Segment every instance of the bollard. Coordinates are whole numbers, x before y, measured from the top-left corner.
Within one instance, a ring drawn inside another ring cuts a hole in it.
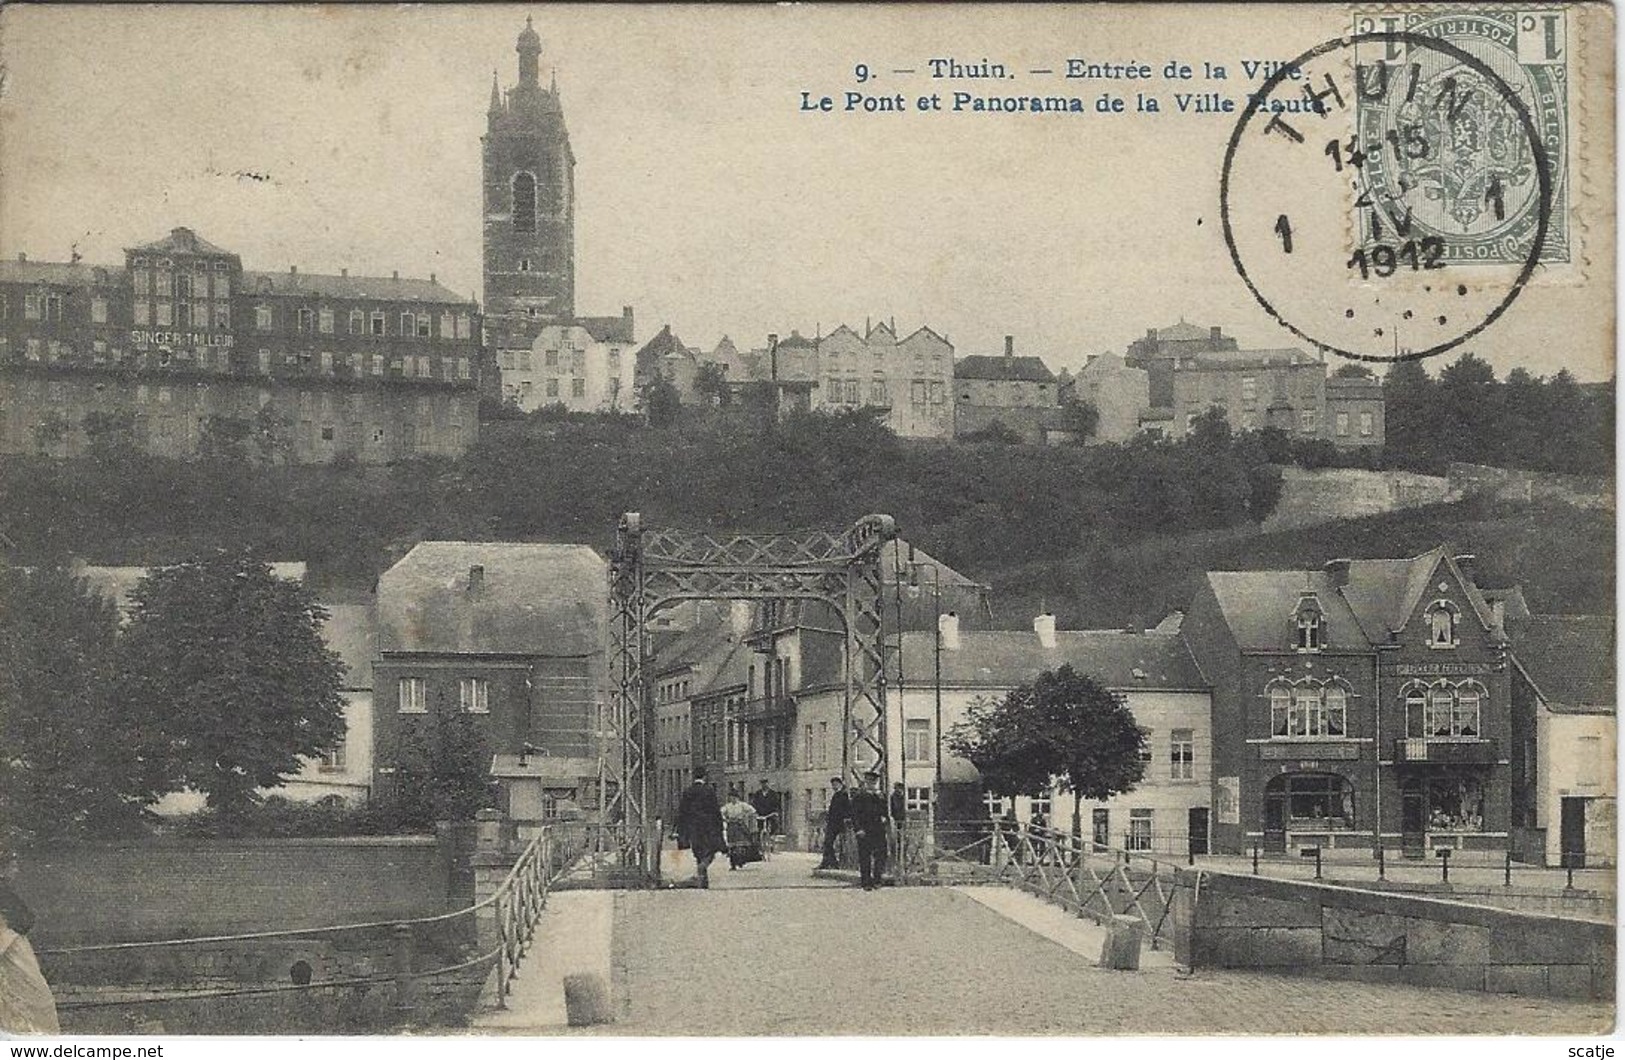
[[[1571,858],[1565,857],[1566,870],[1567,874],[1566,890],[1574,890],[1574,866]]]
[[[1448,884],[1449,880],[1449,862],[1452,851],[1449,847],[1435,851],[1436,855],[1440,860],[1442,868],[1442,878],[1441,882]]]
[[[1321,848],[1317,846],[1315,849],[1315,879],[1318,880],[1322,879],[1322,853]]]
[[[1512,885],[1512,853],[1510,849],[1505,853],[1504,874],[1504,886],[1509,887]]]
[[[412,970],[414,957],[414,940],[413,929],[410,924],[396,924],[393,929],[393,968],[395,988],[395,1005],[397,1017],[408,1018],[415,1005],[415,983]]]
[[[1381,844],[1380,839],[1377,846],[1378,880],[1385,880],[1385,847]]]
[[[1125,915],[1115,915],[1106,923],[1107,935],[1103,942],[1099,967],[1103,969],[1138,971],[1140,963],[1142,924],[1139,918]]]
[[[1259,875],[1259,845],[1255,842],[1252,853],[1252,875]]]

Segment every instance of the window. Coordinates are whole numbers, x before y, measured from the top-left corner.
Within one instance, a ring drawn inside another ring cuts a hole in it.
[[[813,750],[813,727],[810,723],[803,726],[803,761],[805,769],[814,767]]]
[[[927,787],[908,787],[905,793],[905,812],[909,814],[921,814],[928,813],[931,808],[931,789]]]
[[[334,365],[332,352],[322,351],[319,356],[320,369],[323,374],[332,374]]]
[[[828,758],[828,722],[820,722],[818,734],[818,768],[827,768]]]
[[[940,381],[930,381],[929,386],[930,404],[935,405],[943,405],[945,402],[945,384]]]
[[[422,338],[426,338],[431,336],[431,322],[429,314],[417,314],[416,319],[416,336]]]
[[[1456,617],[1453,605],[1446,601],[1436,601],[1427,612],[1429,648],[1455,648],[1459,643],[1456,634]]]
[[[319,772],[343,772],[346,767],[346,741],[341,737],[332,749],[322,755],[319,765]]]
[[[315,324],[315,314],[313,310],[306,308],[302,308],[297,311],[297,330],[302,333],[308,333],[314,330]]]
[[[1454,698],[1449,687],[1442,684],[1429,690],[1427,697],[1427,732],[1428,736],[1445,737],[1451,736],[1454,722]]]
[[[456,319],[456,337],[460,339],[466,339],[470,337],[471,329],[471,319],[469,315],[465,314],[459,314]]]
[[[381,311],[372,313],[370,319],[370,334],[376,337],[385,335],[385,314]]]
[[[984,804],[991,819],[1002,819],[1005,815],[1005,802],[1003,798],[991,792],[984,792]]]
[[[559,352],[556,348],[545,351],[544,358],[544,365],[548,368],[557,368],[559,363]]]
[[[1301,607],[1298,613],[1296,623],[1296,638],[1295,645],[1298,651],[1312,652],[1321,650],[1323,646],[1323,619],[1318,607]]]
[[[1300,410],[1300,428],[1303,433],[1314,433],[1317,426],[1317,413],[1315,409],[1308,408]]]
[[[1256,377],[1242,377],[1240,383],[1241,399],[1244,404],[1251,405],[1255,403],[1257,398],[1257,392]]]
[[[400,329],[399,334],[404,337],[414,335],[415,317],[411,312],[402,312],[399,319]]]
[[[134,271],[134,288],[137,294],[150,294],[152,290],[152,273],[147,268],[139,267]]]
[[[489,681],[479,678],[463,678],[460,682],[460,707],[463,713],[489,714]]]
[[[450,339],[454,337],[455,333],[455,323],[453,314],[448,311],[441,313],[440,322],[440,337],[443,339]]]
[[[268,331],[272,329],[273,323],[272,308],[265,305],[256,306],[256,328],[261,331]]]
[[[1412,685],[1404,694],[1406,722],[1406,734],[1408,738],[1424,738],[1427,732],[1425,716],[1426,706],[1426,693],[1422,686]]]
[[[585,395],[585,379],[578,377],[571,379],[571,396],[574,398],[583,398]]]
[[[519,172],[512,178],[512,218],[514,228],[519,231],[532,232],[536,231],[536,178],[528,172]]]
[[[532,371],[532,352],[529,350],[523,350],[518,352],[518,370],[527,371]]]
[[[218,271],[214,274],[213,283],[213,294],[216,299],[227,299],[230,295],[230,277],[223,271]]]
[[[194,318],[191,304],[184,302],[175,304],[175,325],[182,329],[189,329]]]
[[[1478,737],[1480,730],[1480,693],[1477,687],[1472,685],[1464,685],[1456,689],[1452,728],[1452,735],[1464,737]]]
[[[373,354],[371,360],[371,374],[375,376],[382,376],[384,373],[384,357],[380,354]]]
[[[1428,778],[1426,791],[1428,812],[1428,831],[1477,832],[1484,830],[1484,793],[1480,778],[1469,774],[1442,773]]]
[[[906,719],[904,731],[904,761],[920,763],[931,761],[931,722],[927,719]]]
[[[1337,412],[1335,419],[1335,432],[1337,436],[1342,437],[1349,436],[1350,418],[1348,412]]]
[[[350,334],[362,334],[365,330],[365,315],[363,311],[359,309],[352,309],[349,314],[348,321],[348,330]]]
[[[1374,429],[1374,420],[1373,413],[1369,412],[1361,412],[1359,415],[1359,432],[1362,437],[1372,437]]]
[[[217,329],[228,329],[231,325],[230,308],[229,303],[219,303],[215,305],[214,314],[214,324]]]
[[[324,307],[319,310],[318,319],[318,325],[320,333],[329,334],[334,333],[334,311],[330,308]]]
[[[103,297],[98,296],[91,299],[91,319],[93,323],[98,323],[105,324],[107,321],[107,300]]]
[[[912,406],[925,406],[928,402],[929,392],[927,382],[923,380],[913,380],[911,384],[910,396]]]
[[[155,307],[155,325],[162,327],[172,326],[173,318],[173,308],[172,303],[165,301],[158,301]]]
[[[465,357],[457,358],[457,377],[461,380],[467,380],[471,378],[470,364],[469,359]]]
[[[258,351],[258,367],[261,374],[269,375],[271,372],[271,352],[267,349],[262,349]]]
[[[1030,799],[1028,817],[1029,824],[1036,826],[1047,826],[1051,816],[1051,800],[1047,797],[1035,797]]]
[[[427,713],[426,687],[423,679],[416,677],[402,677],[398,684],[398,713]]]
[[[135,324],[144,326],[150,324],[150,303],[144,300],[137,300],[133,306],[133,319]]]
[[[1092,809],[1091,819],[1092,827],[1092,840],[1095,847],[1101,849],[1108,848],[1111,842],[1110,829],[1110,810],[1103,808]]]
[[[1152,849],[1154,811],[1149,808],[1131,808],[1129,815],[1129,832],[1127,838],[1126,850],[1148,851]]]
[[[1171,780],[1189,780],[1194,778],[1194,752],[1193,729],[1174,729],[1171,733],[1170,756]]]
[[[556,378],[548,378],[546,381],[546,396],[550,398],[557,398],[559,395],[559,380]]]
[[[1144,740],[1140,745],[1137,754],[1138,760],[1146,766],[1146,773],[1150,772],[1149,767],[1153,760],[1153,733],[1147,730]]]
[[[1291,774],[1273,779],[1266,788],[1267,793],[1281,793],[1285,795],[1287,815],[1292,821],[1325,825],[1336,821],[1346,826],[1354,820],[1352,790],[1343,777],[1332,775],[1304,774]]]

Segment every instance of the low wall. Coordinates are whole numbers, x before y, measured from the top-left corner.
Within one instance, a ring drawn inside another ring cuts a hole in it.
[[[1561,474],[1460,463],[1451,463],[1446,470],[1451,489],[1464,494],[1488,494],[1500,500],[1531,502],[1556,501],[1580,508],[1613,510],[1615,506],[1613,484],[1606,478]]]
[[[1397,982],[1477,991],[1571,998],[1611,998],[1614,992],[1615,934],[1612,924],[1498,909],[1464,903],[1305,882],[1189,870],[1179,873],[1172,911],[1176,959],[1190,967],[1252,968],[1338,979]]]
[[[1456,500],[1461,494],[1456,484],[1444,478],[1399,471],[1372,471],[1353,469],[1308,470],[1286,466],[1282,471],[1282,493],[1274,510],[1261,526],[1267,532],[1345,519],[1379,515],[1398,510]]]
[[[20,852],[15,887],[37,916],[30,937],[37,949],[106,943],[308,928],[434,915],[468,903],[451,894],[453,875],[449,849],[432,836],[241,840],[157,839],[44,845]]]

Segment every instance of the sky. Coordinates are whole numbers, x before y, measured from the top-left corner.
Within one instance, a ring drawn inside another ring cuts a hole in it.
[[[766,335],[893,319],[904,335],[923,324],[949,337],[960,355],[1000,352],[1005,334],[1059,371],[1179,320],[1221,325],[1248,347],[1300,345],[1256,305],[1234,272],[1217,223],[1219,168],[1234,119],[1212,116],[919,114],[913,100],[931,92],[1126,94],[1146,83],[1027,78],[1028,69],[1061,69],[1068,60],[1152,63],[1285,59],[1345,29],[1337,9],[1157,6],[884,7],[218,6],[85,6],[0,9],[0,254],[122,263],[122,250],[183,225],[242,256],[246,268],[430,275],[474,298],[481,289],[480,147],[493,68],[505,87],[517,80],[515,38],[529,13],[543,39],[542,78],[556,74],[576,159],[577,312],[601,316],[634,306],[640,342],[668,323],[687,344],[709,349],[726,334],[742,345],[764,345]],[[1613,374],[1612,168],[1599,167],[1588,197],[1586,262],[1539,277],[1503,318],[1470,346],[1504,372],[1514,365],[1597,380]],[[1022,78],[998,83],[928,78],[930,58],[1003,62]],[[1612,149],[1612,101],[1600,97],[1583,114],[1589,150]],[[845,91],[905,95],[906,113],[844,113]],[[834,112],[801,111],[801,92],[834,97]],[[1215,87],[1154,81],[1157,93]],[[860,87],[853,71],[862,62],[878,76]]]

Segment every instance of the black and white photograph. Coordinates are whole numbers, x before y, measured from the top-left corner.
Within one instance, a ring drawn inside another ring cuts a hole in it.
[[[360,1047],[633,1048],[633,1039],[866,1039],[875,1055],[926,1037],[1133,1049],[1148,1036],[1260,1058],[1307,1034],[1417,1056],[1525,1042],[1521,1056],[1611,1056],[1617,973],[1616,10],[1605,3],[1107,4],[9,4],[0,10],[0,1032],[13,1056],[185,1057],[198,1035],[332,1056]]]

